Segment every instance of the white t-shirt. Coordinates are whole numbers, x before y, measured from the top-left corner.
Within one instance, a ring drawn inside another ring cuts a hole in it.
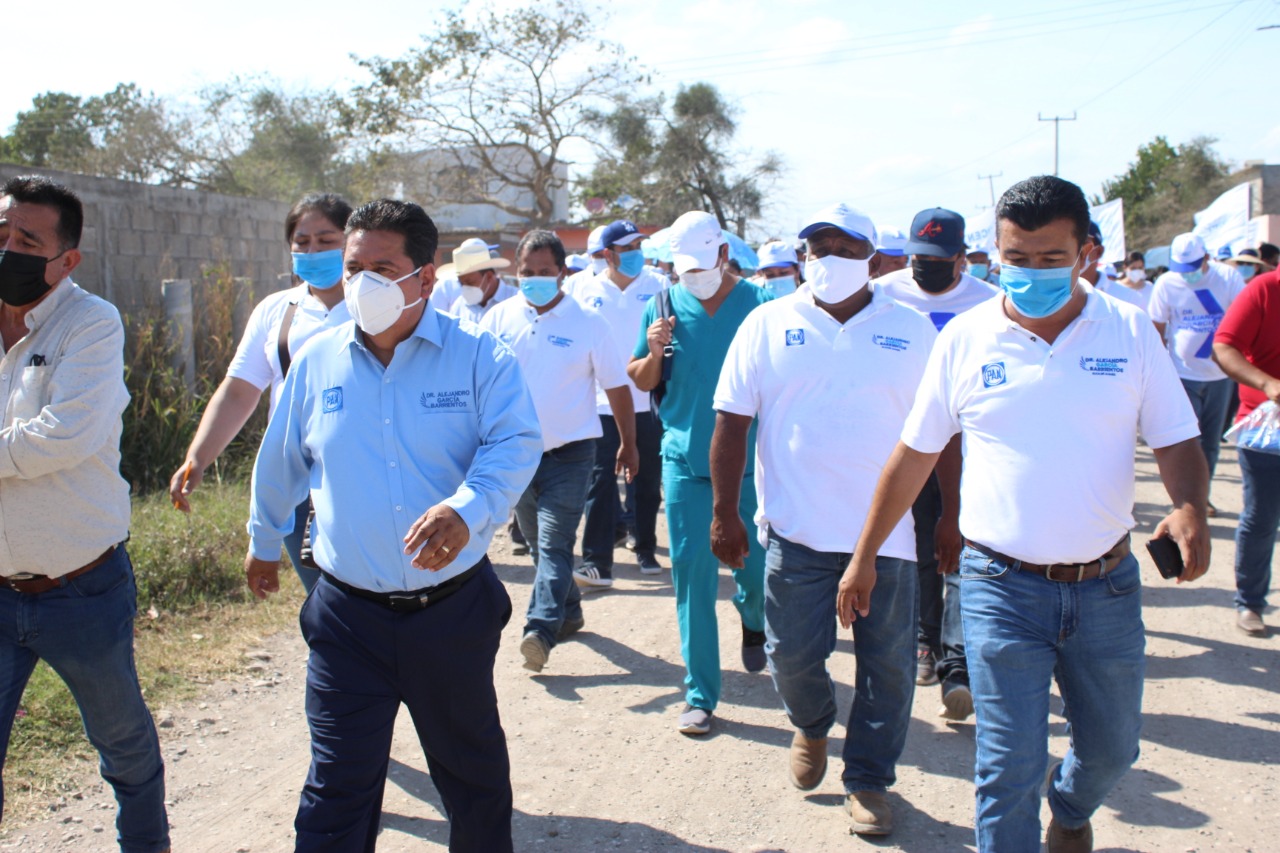
[[[270,412],[274,413],[284,380],[279,357],[278,340],[281,323],[289,303],[298,302],[288,333],[288,350],[292,360],[296,358],[303,345],[318,332],[337,326],[351,319],[343,299],[331,310],[310,292],[307,285],[302,284],[291,288],[268,295],[254,308],[226,375],[243,380],[261,390],[271,387]]]
[[[485,315],[480,325],[497,336],[515,352],[521,366],[541,424],[545,451],[574,441],[602,437],[602,431],[595,405],[596,381],[608,389],[627,385],[629,381],[607,322],[596,312],[585,309],[566,294],[553,308],[541,315],[522,297],[507,300]]]
[[[883,287],[891,298],[928,316],[933,322],[937,330],[941,330],[951,319],[986,301],[999,293],[999,288],[963,272],[961,279],[952,290],[939,294],[931,294],[918,287],[912,276],[912,271],[909,266],[878,278],[875,282]]]
[[[1133,305],[1145,313],[1149,312],[1149,303],[1155,286],[1149,281],[1144,281],[1141,288],[1134,288],[1118,280],[1113,282],[1109,282],[1097,289],[1118,300]]]
[[[1228,378],[1212,359],[1212,346],[1214,334],[1226,311],[1243,288],[1217,274],[1216,266],[1212,266],[1195,285],[1188,284],[1182,274],[1170,271],[1156,279],[1148,310],[1152,321],[1166,325],[1165,335],[1169,352],[1179,376],[1190,381],[1214,381]]]
[[[728,352],[714,396],[715,410],[758,418],[755,475],[759,504],[756,520],[763,545],[770,525],[780,537],[823,552],[851,553],[861,533],[880,474],[898,439],[937,334],[929,318],[892,300],[882,288],[872,284],[872,302],[842,326],[815,303],[810,293],[798,293],[766,303],[749,314],[738,330]],[[917,557],[911,513],[901,519],[878,554],[915,562]]]
[[[471,305],[465,302],[460,293],[446,313],[468,320],[478,324],[487,313],[498,304],[518,294],[519,289],[503,281],[499,281],[497,288],[487,305]]]
[[[1099,559],[1134,526],[1134,457],[1138,430],[1153,449],[1165,447],[1198,436],[1198,425],[1186,395],[1148,317],[1133,307],[1090,289],[1084,310],[1051,346],[1007,317],[1001,299],[992,300],[958,318],[941,333],[902,435],[903,442],[921,453],[939,453],[957,431],[962,435],[961,529],[967,538],[1020,560],[1035,563],[1073,563]]]
[[[666,279],[647,266],[622,291],[609,278],[607,273],[578,280],[570,295],[585,307],[596,311],[609,323],[614,344],[624,365],[628,363],[640,333],[640,327],[647,304],[668,285]],[[628,380],[636,413],[650,411],[650,393],[640,391]],[[598,387],[596,401],[598,415],[613,415],[603,388]]]

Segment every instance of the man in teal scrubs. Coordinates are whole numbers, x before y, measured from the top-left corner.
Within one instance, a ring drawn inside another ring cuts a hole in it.
[[[668,290],[664,319],[659,297],[651,300],[642,320],[642,332],[627,372],[641,392],[653,390],[663,379],[664,348],[672,347],[670,373],[658,411],[664,426],[662,446],[663,479],[682,652],[686,665],[686,706],[679,719],[678,731],[690,735],[707,734],[720,695],[721,681],[716,604],[720,565],[710,546],[713,499],[709,459],[711,440],[715,425],[714,393],[724,359],[740,324],[755,307],[773,298],[772,292],[753,285],[729,270],[727,244],[716,217],[701,211],[682,214],[670,228],[671,248],[680,282]],[[732,570],[738,589],[733,601],[742,619],[744,667],[751,673],[764,669],[763,550],[754,539],[743,568]],[[753,528],[757,502],[749,461],[738,507],[745,524]],[[754,459],[755,426],[751,426],[748,460]]]

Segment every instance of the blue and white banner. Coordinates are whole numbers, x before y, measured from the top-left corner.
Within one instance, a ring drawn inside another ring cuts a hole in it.
[[[984,251],[990,254],[995,254],[995,212],[993,207],[966,218],[965,242],[969,253],[977,251]]]
[[[1238,185],[1219,196],[1205,209],[1194,215],[1195,226],[1193,231],[1202,238],[1209,253],[1213,257],[1222,246],[1229,246],[1234,251],[1244,247],[1248,238],[1251,202],[1251,184],[1246,182]]]

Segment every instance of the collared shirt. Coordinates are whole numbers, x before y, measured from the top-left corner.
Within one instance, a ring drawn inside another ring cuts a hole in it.
[[[460,295],[455,299],[447,312],[445,312],[478,324],[494,307],[519,293],[517,288],[503,281],[499,281],[497,288],[487,304],[482,305],[478,304],[474,305],[468,304]]]
[[[1162,448],[1198,436],[1198,424],[1185,393],[1148,317],[1135,308],[1089,289],[1084,310],[1051,345],[1008,318],[1001,298],[989,301],[952,321],[939,337],[902,436],[903,443],[922,453],[939,453],[956,432],[961,432],[963,454],[960,526],[966,537],[1020,560],[1036,563],[1080,562],[1098,559],[1133,527],[1134,457],[1138,430],[1152,448]]]
[[[271,419],[254,469],[249,530],[253,556],[277,561],[284,536],[292,531],[295,508],[310,492],[315,510],[313,549],[320,567],[353,586],[380,592],[406,591],[437,585],[468,569],[484,556],[494,531],[507,521],[511,508],[533,477],[541,454],[541,438],[533,405],[517,362],[510,350],[473,324],[427,308],[413,334],[397,346],[391,363],[385,368],[369,350],[353,321],[315,336],[291,367],[277,415]],[[412,524],[431,507],[442,503],[454,509],[466,524],[471,538],[448,566],[435,573],[414,568],[402,542]]]
[[[544,451],[575,441],[601,437],[602,430],[595,404],[596,384],[611,389],[628,385],[629,381],[607,322],[596,312],[583,308],[569,294],[563,294],[555,306],[541,315],[523,298],[509,300],[485,316],[482,327],[495,334],[516,353],[530,390],[542,429]]]
[[[868,513],[879,476],[899,438],[937,334],[932,322],[919,312],[895,302],[879,285],[871,284],[872,301],[842,325],[803,292],[783,297],[754,310],[741,325],[729,350],[715,394],[716,410],[759,419],[755,477],[759,503],[756,520],[763,545],[770,527],[783,538],[823,552],[852,553]],[[912,561],[917,559],[912,515],[907,513],[889,536],[878,555]]]
[[[565,289],[584,306],[598,312],[609,324],[614,344],[623,365],[629,361],[634,341],[648,303],[658,294],[669,287],[667,280],[647,265],[638,276],[624,289],[619,289],[606,273],[581,279],[572,290]],[[628,380],[627,385],[631,393],[635,412],[648,412],[650,407],[650,394],[641,392]],[[600,415],[613,415],[602,385],[598,386],[596,399],[597,411]]]
[[[875,280],[894,300],[928,316],[939,331],[952,319],[999,294],[999,288],[967,273],[962,273],[960,281],[949,291],[939,294],[931,294],[919,287],[912,275],[912,268],[907,268],[890,273]]]
[[[1154,285],[1149,281],[1143,281],[1141,288],[1135,288],[1118,280],[1108,281],[1097,289],[1120,301],[1130,303],[1147,314]]]
[[[1167,326],[1165,333],[1169,352],[1179,377],[1193,381],[1212,381],[1225,379],[1226,375],[1212,359],[1212,345],[1214,334],[1226,312],[1242,288],[1219,275],[1215,266],[1210,268],[1194,285],[1188,283],[1182,274],[1170,271],[1163,274],[1156,281],[1149,305],[1150,320]]]
[[[25,315],[28,333],[0,358],[0,379],[6,399],[0,457],[0,576],[28,572],[57,578],[94,560],[111,546],[127,538],[130,516],[129,485],[119,473],[122,415],[129,402],[123,367],[124,330],[115,306],[83,290],[67,278]]]
[[[683,285],[670,287],[671,312],[674,317],[672,374],[658,412],[664,427],[662,446],[664,458],[682,460],[697,478],[710,478],[709,452],[715,424],[714,394],[728,349],[740,325],[755,308],[775,298],[771,292],[740,278],[712,317],[701,304]],[[647,330],[657,317],[656,300],[650,300],[641,322],[633,357],[642,358],[649,353]],[[753,471],[755,428],[753,423],[749,437],[748,474]]]
[[[305,343],[319,332],[351,320],[344,299],[330,309],[309,291],[306,283],[267,296],[254,308],[226,375],[248,382],[260,391],[271,387],[270,410],[273,414],[279,402],[284,377],[281,369],[278,341],[281,324],[289,304],[297,304],[288,334],[288,349],[291,358],[297,355]]]

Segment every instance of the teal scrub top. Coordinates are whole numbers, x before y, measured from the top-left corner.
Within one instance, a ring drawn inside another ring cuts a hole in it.
[[[683,460],[696,477],[710,478],[709,452],[716,419],[713,403],[714,394],[729,347],[741,323],[752,310],[775,297],[770,291],[740,279],[713,316],[708,316],[701,303],[680,285],[670,287],[671,312],[676,318],[673,340],[674,351],[671,376],[658,412],[664,427],[662,443],[663,458]],[[656,297],[646,307],[634,356],[640,359],[648,354],[647,329],[658,318]],[[749,435],[746,474],[753,472],[756,425],[753,421]]]

